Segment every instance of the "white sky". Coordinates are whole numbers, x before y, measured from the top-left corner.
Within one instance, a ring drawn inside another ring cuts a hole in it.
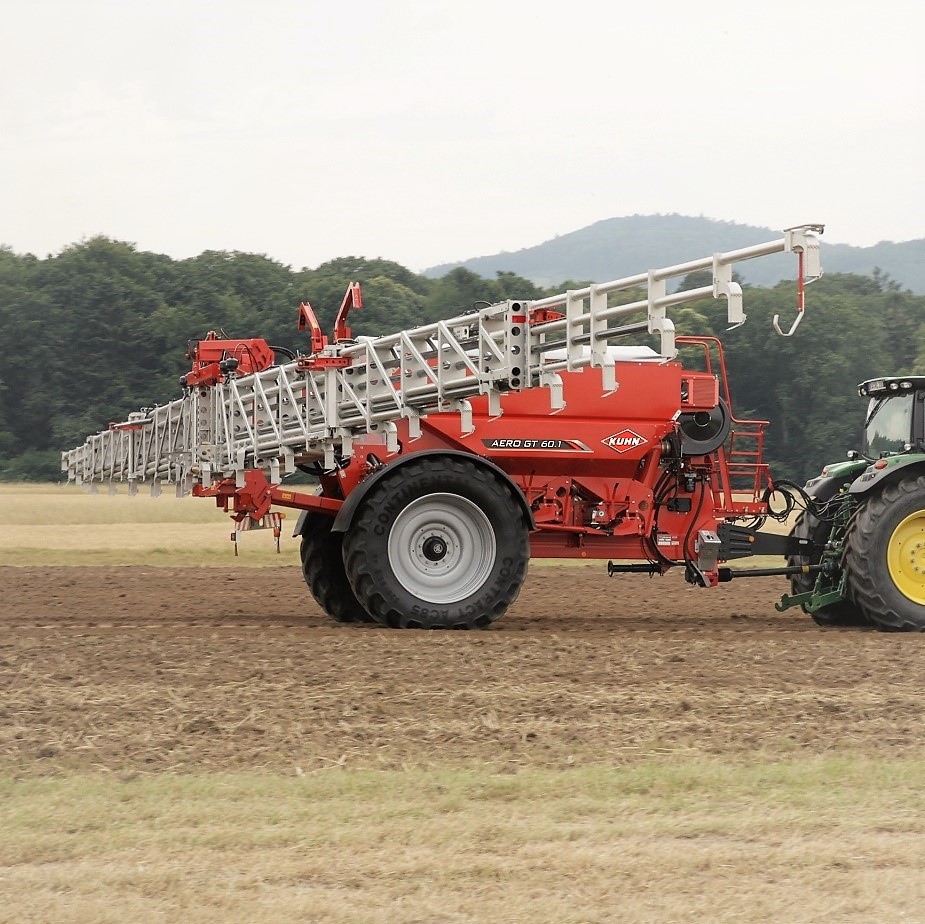
[[[925,237],[925,62],[921,5],[913,0],[776,0],[663,0],[603,2],[352,0],[0,0],[0,243],[42,256],[99,233],[181,259],[212,248],[262,253],[298,268],[344,255],[385,256],[418,271],[431,264],[524,247],[614,216],[674,212],[779,228],[807,221],[826,221],[826,240],[860,245]]]

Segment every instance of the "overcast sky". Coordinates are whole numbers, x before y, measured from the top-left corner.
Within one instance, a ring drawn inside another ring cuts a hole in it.
[[[674,212],[778,228],[808,221],[824,221],[827,240],[860,245],[925,237],[925,72],[920,5],[912,0],[699,0],[548,2],[383,0],[0,0],[5,41],[0,59],[0,243],[41,257],[99,233],[181,259],[212,248],[262,253],[297,268],[345,255],[385,256],[418,271],[432,264],[529,246],[612,216]]]

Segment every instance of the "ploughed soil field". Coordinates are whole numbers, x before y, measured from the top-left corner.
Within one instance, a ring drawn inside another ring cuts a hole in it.
[[[0,568],[0,772],[33,775],[80,769],[125,773],[217,769],[306,773],[329,767],[414,767],[471,762],[514,770],[529,766],[622,765],[664,755],[720,755],[729,759],[840,752],[918,755],[925,741],[925,637],[854,629],[820,629],[801,611],[776,612],[772,604],[788,586],[779,578],[746,579],[708,591],[688,586],[679,575],[607,577],[604,566],[535,565],[515,606],[492,628],[477,632],[402,631],[333,623],[315,607],[296,568]]]

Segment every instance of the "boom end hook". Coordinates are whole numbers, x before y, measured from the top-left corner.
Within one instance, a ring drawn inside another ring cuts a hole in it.
[[[804,311],[800,310],[795,319],[792,325],[788,331],[782,330],[779,323],[779,315],[773,315],[772,324],[777,334],[783,337],[788,337],[793,336],[800,324],[804,315]]]

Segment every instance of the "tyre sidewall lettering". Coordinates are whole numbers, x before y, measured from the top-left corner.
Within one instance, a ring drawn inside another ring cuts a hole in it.
[[[449,618],[450,614],[449,610],[431,609],[425,606],[415,605],[410,608],[411,613],[416,616],[431,618]]]

